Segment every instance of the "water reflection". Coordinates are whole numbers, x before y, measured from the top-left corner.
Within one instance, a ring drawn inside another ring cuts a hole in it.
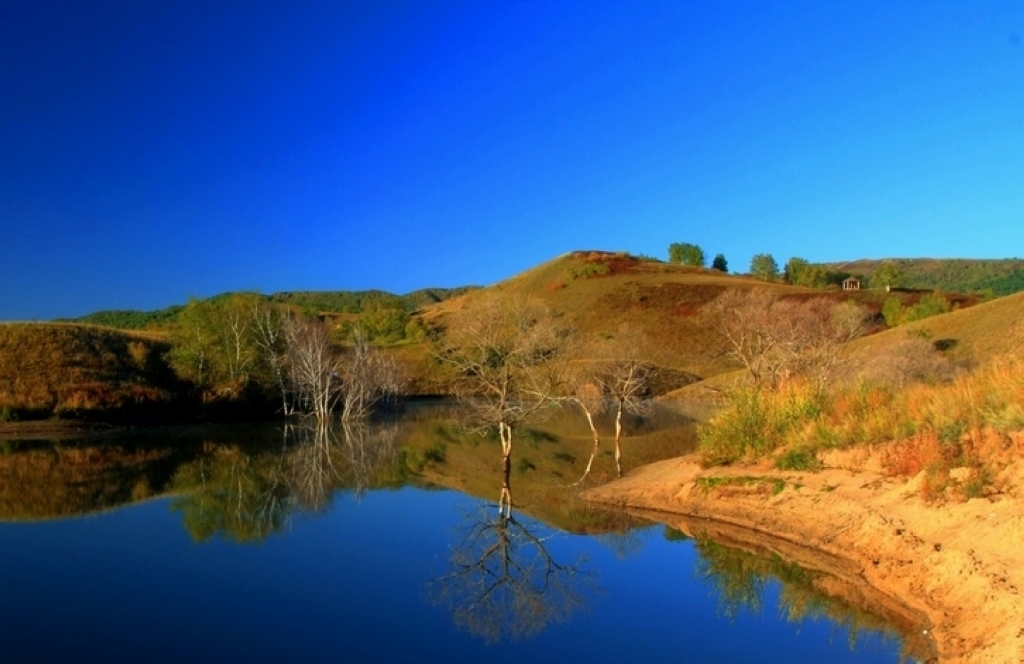
[[[397,462],[396,445],[398,424],[390,423],[373,426],[366,424],[336,424],[309,420],[283,425],[281,443],[276,449],[256,446],[206,444],[202,455],[180,467],[172,482],[180,495],[172,502],[171,508],[182,513],[184,526],[196,541],[205,541],[219,535],[238,543],[255,542],[285,530],[294,511],[320,512],[327,508],[335,491],[345,489],[358,496],[366,490],[382,484],[382,478],[395,476],[392,468]]]
[[[522,431],[515,463],[501,466],[499,441],[462,432],[441,410],[420,407],[399,420],[352,426],[258,425],[125,433],[88,439],[0,443],[0,518],[18,521],[90,513],[164,495],[193,540],[250,543],[287,532],[296,513],[315,514],[301,546],[296,545],[287,583],[299,583],[299,571],[319,558],[323,560],[305,595],[348,573],[324,607],[365,580],[365,594],[353,593],[353,604],[371,606],[394,578],[425,567],[424,558],[444,562],[444,570],[425,571],[393,595],[401,597],[387,612],[413,607],[426,582],[430,601],[451,613],[436,610],[442,632],[453,624],[474,635],[470,642],[518,641],[517,649],[546,629],[537,643],[588,624],[589,616],[610,611],[599,593],[596,561],[601,561],[602,585],[618,604],[624,590],[612,590],[625,574],[668,579],[673,563],[685,558],[650,532],[640,515],[600,510],[575,500],[565,485],[579,477],[594,445],[586,420],[570,410],[531,430]],[[812,558],[797,548],[746,540],[736,533],[679,520],[667,538],[686,539],[699,555],[695,573],[716,595],[721,613],[764,612],[767,596],[779,589],[781,619],[795,623],[824,617],[858,644],[869,633],[901,634],[906,654],[927,661],[931,646],[922,638],[920,617],[861,583],[839,563]],[[693,439],[688,419],[657,412],[652,418],[631,423],[624,462],[639,465],[685,452]],[[486,502],[465,498],[452,538],[448,540],[450,507],[424,515],[423,504],[459,498],[419,491],[372,493],[374,489],[407,486],[452,488]],[[225,556],[264,561],[268,552],[292,551],[287,535],[267,547],[191,547],[179,557]],[[604,452],[595,461],[589,481],[615,476],[614,457]],[[385,545],[374,545],[376,530],[398,533]],[[641,595],[638,587],[634,608],[665,600]],[[659,564],[648,561],[667,547],[672,555]],[[618,568],[606,550],[630,562]],[[267,596],[277,599],[294,591],[290,586]],[[88,597],[93,590],[69,590],[69,596]],[[362,500],[359,504],[340,505],[344,496]],[[134,514],[163,510],[154,503]],[[659,620],[656,606],[643,620]],[[169,522],[180,541],[179,519]],[[211,566],[213,578],[230,573]],[[91,557],[98,561],[119,559],[105,554]],[[328,524],[315,539],[316,524]],[[77,581],[100,577],[84,572]],[[300,602],[291,611],[310,610]],[[83,520],[79,532],[91,532]],[[188,584],[188,574],[175,582]]]
[[[844,559],[727,524],[696,520],[683,517],[671,517],[674,527],[666,527],[666,539],[691,541],[699,555],[695,567],[694,576],[710,587],[718,602],[719,612],[733,620],[743,612],[762,613],[773,584],[778,586],[778,617],[790,623],[801,624],[809,621],[828,620],[835,632],[845,629],[850,650],[856,650],[859,642],[869,636],[902,642],[901,661],[933,661],[936,656],[933,643],[926,636],[929,625],[925,616],[914,611],[898,600],[883,594],[866,583],[857,568]]]
[[[556,533],[539,523],[519,519],[513,514],[510,474],[506,465],[499,504],[482,505],[466,511],[456,533],[450,559],[450,572],[430,583],[429,594],[435,602],[448,608],[456,625],[490,642],[533,637],[551,623],[564,622],[575,612],[586,607],[590,596],[596,588],[596,573],[586,568],[582,556],[569,564],[559,563],[544,543]]]
[[[240,543],[259,541],[282,530],[287,524],[294,493],[286,471],[284,455],[253,454],[234,446],[217,446],[191,463],[182,465],[173,482],[183,493],[171,503],[171,509],[181,513],[184,526],[195,541],[206,541],[218,535]]]

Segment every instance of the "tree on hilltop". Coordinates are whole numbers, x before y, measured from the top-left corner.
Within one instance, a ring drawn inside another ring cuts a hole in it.
[[[669,262],[674,263],[692,266],[703,267],[706,260],[704,252],[698,245],[689,243],[673,243],[669,245]]]
[[[771,254],[756,254],[752,259],[750,269],[750,273],[755,277],[764,281],[774,281],[778,278],[779,270],[778,265],[774,258]]]
[[[724,273],[728,273],[728,267],[726,259],[723,254],[719,253],[714,258],[712,262],[712,268],[720,271]]]

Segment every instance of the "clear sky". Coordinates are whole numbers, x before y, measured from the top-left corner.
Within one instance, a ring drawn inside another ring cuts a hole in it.
[[[113,308],[153,309],[229,290],[319,290],[379,288],[401,293],[427,286],[487,285],[573,249],[622,250],[665,258],[670,242],[697,242],[710,257],[724,252],[731,269],[745,272],[755,252],[820,261],[891,257],[998,258],[1024,256],[1024,1],[742,2],[664,0],[498,2],[322,0],[257,1],[0,0],[0,319],[45,319]]]

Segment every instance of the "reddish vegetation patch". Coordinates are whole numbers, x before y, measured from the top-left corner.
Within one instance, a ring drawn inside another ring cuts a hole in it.
[[[590,278],[607,277],[624,274],[630,274],[637,273],[642,263],[639,259],[624,253],[619,253],[599,251],[575,251],[572,256],[581,259],[587,264],[600,264],[607,267],[607,273],[590,275]]]

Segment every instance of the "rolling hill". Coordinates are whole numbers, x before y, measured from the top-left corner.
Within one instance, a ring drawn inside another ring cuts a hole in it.
[[[449,316],[490,296],[529,296],[542,300],[561,322],[586,337],[612,337],[624,322],[642,330],[658,350],[658,361],[672,377],[657,390],[664,393],[689,382],[727,374],[737,368],[722,356],[709,351],[716,343],[702,314],[704,307],[728,289],[767,288],[788,298],[827,297],[838,301],[852,298],[878,315],[886,298],[895,296],[911,304],[920,292],[893,292],[867,288],[859,291],[819,290],[762,281],[703,268],[666,263],[618,252],[576,251],[558,257],[487,288],[427,289],[399,297],[382,292],[279,293],[267,298],[300,311],[312,311],[339,328],[382,306],[397,306],[427,334],[385,347],[403,367],[411,394],[445,394],[448,377],[433,357],[431,338],[444,334]],[[170,308],[146,321],[138,317],[132,324],[152,325],[162,319],[155,332],[139,333],[84,324],[7,324],[0,326],[0,407],[6,419],[54,414],[128,411],[171,402],[180,386],[163,358],[170,345],[159,331],[176,313]],[[1005,348],[1014,333],[1012,323],[1021,319],[1024,295],[998,299],[973,308],[977,298],[955,298],[961,310],[869,337],[858,344],[886,343],[886,339],[904,338],[906,331],[921,330],[935,340],[946,339],[949,354],[964,362],[979,362]],[[331,309],[350,312],[333,316],[323,312]]]

